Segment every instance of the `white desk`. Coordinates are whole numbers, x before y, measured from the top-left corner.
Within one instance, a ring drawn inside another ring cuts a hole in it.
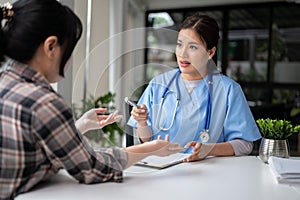
[[[148,200],[163,199],[167,200],[182,199],[193,200],[193,199],[216,200],[300,200],[300,185],[293,185],[277,184],[270,171],[269,166],[253,156],[247,157],[221,157],[211,158],[198,162],[181,164],[162,170],[157,170],[134,166],[128,169],[124,173],[124,179],[123,183],[107,183],[88,185],[78,183],[64,171],[60,172],[47,183],[42,185],[30,192],[18,196],[15,200],[82,200],[102,199],[107,200]]]

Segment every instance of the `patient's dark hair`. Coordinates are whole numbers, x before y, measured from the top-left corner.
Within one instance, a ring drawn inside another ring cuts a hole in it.
[[[11,9],[13,14],[9,16],[3,11],[4,5],[0,11],[0,20],[5,22],[3,26],[1,24],[0,35],[0,61],[2,62],[6,56],[23,63],[32,59],[38,47],[42,43],[50,36],[57,36],[59,44],[66,46],[60,65],[60,75],[64,77],[64,67],[71,55],[82,33],[82,25],[79,19],[70,8],[66,7],[56,0],[18,0],[13,4]]]
[[[200,39],[206,43],[208,51],[214,47],[218,48],[217,47],[219,38],[219,28],[217,22],[211,17],[207,15],[202,15],[198,13],[197,13],[186,18],[183,22],[179,28],[179,31],[183,29],[193,29],[199,35]],[[216,64],[217,62],[217,52],[216,52],[213,58]]]

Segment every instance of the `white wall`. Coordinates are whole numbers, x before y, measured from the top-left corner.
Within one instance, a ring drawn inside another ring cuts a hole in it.
[[[133,90],[136,86],[135,84],[138,80],[143,79],[143,74],[145,69],[143,65],[144,61],[145,39],[145,14],[143,9],[137,4],[130,0],[123,0],[121,4],[119,0],[113,0],[111,3],[111,10],[114,11],[111,15],[111,35],[110,57],[111,65],[111,71],[110,90],[116,93],[116,104],[120,110],[124,104],[123,100],[125,96],[130,97]]]
[[[109,37],[109,0],[89,0],[85,1],[79,0],[75,0],[75,13],[78,14],[83,24],[83,34],[73,54],[73,59],[74,63],[73,70],[73,87],[72,102],[75,103],[80,104],[84,96],[84,88],[85,74],[86,72],[86,92],[87,96],[92,95],[96,97],[107,92],[108,90],[108,72],[107,68],[109,60],[109,50],[107,41]],[[87,22],[90,17],[90,26],[87,26]],[[91,9],[91,13],[87,12]],[[88,39],[87,36],[91,36]],[[86,49],[87,45],[89,49]],[[86,15],[91,14],[91,16]]]
[[[122,110],[124,97],[129,95],[135,82],[134,78],[143,76],[133,76],[137,73],[128,73],[133,67],[141,65],[144,61],[144,56],[142,52],[136,52],[136,49],[145,48],[144,33],[140,27],[144,28],[144,10],[137,4],[133,4],[131,0],[88,0],[92,2],[92,7],[90,41],[86,40],[88,28],[90,27],[86,25],[88,9],[88,1],[75,0],[75,11],[80,17],[84,24],[84,33],[73,55],[73,91],[72,102],[79,104],[83,98],[84,82],[84,69],[86,64],[88,64],[87,87],[87,93],[97,97],[110,91],[116,94],[116,102],[117,108]],[[86,45],[90,45],[88,55],[85,51]],[[143,73],[142,69],[139,73]]]

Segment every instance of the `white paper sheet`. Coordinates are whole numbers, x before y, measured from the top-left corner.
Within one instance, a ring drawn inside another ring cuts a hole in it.
[[[268,161],[270,168],[278,183],[300,183],[300,159],[290,159],[277,157],[271,156]]]

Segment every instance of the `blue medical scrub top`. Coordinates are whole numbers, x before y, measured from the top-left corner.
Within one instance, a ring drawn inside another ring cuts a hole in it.
[[[233,80],[217,72],[212,73],[212,79],[213,85],[211,91],[208,86],[208,76],[201,80],[194,90],[189,94],[182,78],[180,75],[170,84],[169,89],[165,97],[159,117],[158,112],[164,91],[172,78],[179,69],[175,69],[157,76],[152,79],[137,104],[145,104],[148,109],[148,125],[152,130],[153,134],[152,139],[156,139],[160,135],[164,138],[168,133],[172,142],[177,142],[184,146],[191,141],[201,142],[199,139],[200,133],[204,130],[207,119],[207,110],[209,95],[211,95],[211,112],[209,128],[210,140],[206,143],[214,143],[230,141],[236,139],[242,139],[248,141],[255,141],[261,138],[260,133],[251,112],[246,99],[240,85]],[[131,116],[127,124],[137,129],[137,121]],[[180,100],[177,109],[175,107],[178,94],[176,83],[180,89]],[[184,153],[191,153],[193,149],[189,148]],[[162,128],[168,128],[172,124],[170,130],[161,130]],[[173,123],[172,122],[174,111],[176,114]]]

